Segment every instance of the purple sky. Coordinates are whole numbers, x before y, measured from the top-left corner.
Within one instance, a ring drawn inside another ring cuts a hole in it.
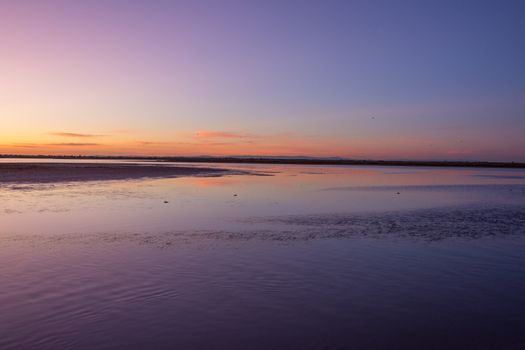
[[[418,159],[463,159],[525,161],[525,1],[159,1],[116,0],[64,1],[0,1],[0,121],[0,153],[216,155],[235,154],[344,156],[358,158]]]

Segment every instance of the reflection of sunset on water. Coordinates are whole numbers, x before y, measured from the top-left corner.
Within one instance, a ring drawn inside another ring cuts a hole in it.
[[[274,215],[283,213],[298,214],[350,211],[355,212],[408,209],[482,202],[487,193],[469,191],[469,186],[482,185],[523,184],[524,170],[406,167],[267,165],[230,164],[184,164],[184,166],[198,166],[246,171],[248,175],[205,176],[101,182],[12,185],[5,184],[0,187],[0,198],[3,204],[1,232],[29,232],[33,230],[50,233],[73,232],[87,228],[97,231],[108,231],[126,229],[139,232],[153,227],[164,230],[176,228],[208,228],[212,221],[220,227],[228,227],[227,219],[243,216]],[[58,228],[54,223],[57,219],[62,223]]]

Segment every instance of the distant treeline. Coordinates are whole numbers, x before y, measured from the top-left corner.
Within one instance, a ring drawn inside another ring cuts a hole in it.
[[[0,158],[48,159],[70,159],[103,160],[135,160],[177,162],[206,163],[224,163],[259,164],[286,164],[309,165],[367,165],[390,166],[420,166],[443,167],[474,167],[497,168],[525,168],[525,163],[515,162],[493,162],[471,161],[428,161],[384,160],[361,160],[334,158],[284,157],[218,157],[204,156],[190,157],[176,156],[178,157],[160,156],[86,156],[80,155],[76,156],[70,155],[55,156],[47,155],[0,155]]]

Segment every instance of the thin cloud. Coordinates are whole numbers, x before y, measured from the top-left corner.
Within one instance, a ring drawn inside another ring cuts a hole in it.
[[[253,137],[253,135],[244,134],[240,133],[233,132],[217,131],[213,131],[204,130],[196,132],[195,137],[201,139],[211,139],[215,138],[230,139],[235,139]]]
[[[174,143],[169,142],[150,141],[137,141],[137,144],[145,146],[156,145],[170,145]]]
[[[94,134],[77,133],[67,132],[54,132],[52,133],[49,134],[51,135],[63,137],[76,138],[92,138],[105,136],[106,135]]]
[[[92,146],[101,146],[101,144],[95,143],[49,143],[51,144],[47,144],[47,146],[70,146],[75,147]]]
[[[39,146],[40,145],[32,144],[26,144],[18,143],[16,144],[12,144],[11,147],[22,148],[38,148]]]

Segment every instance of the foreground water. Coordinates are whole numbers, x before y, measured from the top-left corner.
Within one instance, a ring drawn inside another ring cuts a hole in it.
[[[210,349],[522,349],[525,342],[525,171],[488,169],[286,166],[226,166],[257,173],[249,175],[52,184],[0,184],[0,349]]]

